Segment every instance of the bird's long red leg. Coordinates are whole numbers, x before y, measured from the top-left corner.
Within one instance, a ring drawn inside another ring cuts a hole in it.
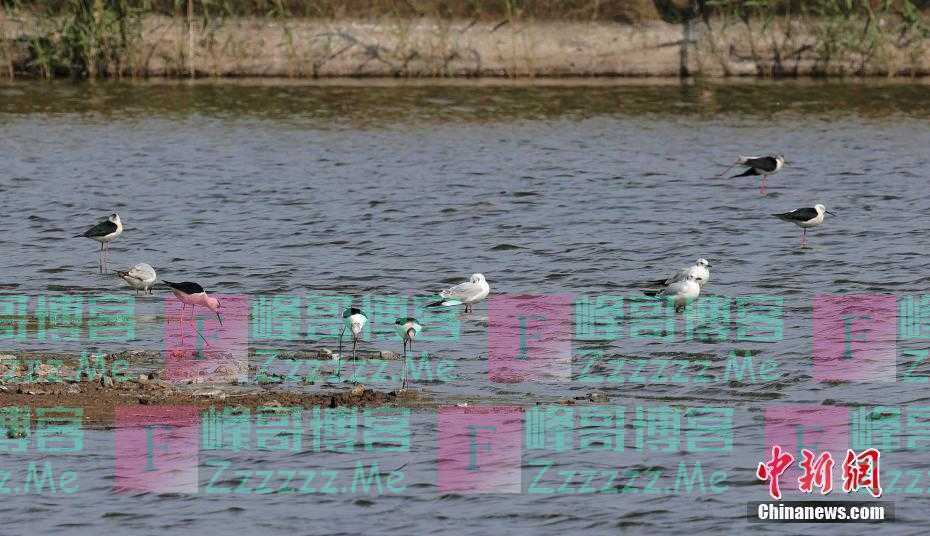
[[[761,181],[760,190],[761,195],[766,195],[766,182],[767,176],[765,175],[764,174]]]
[[[180,342],[180,346],[184,347],[183,346],[184,342],[183,327],[183,314],[185,306],[182,301],[181,309],[180,307],[178,318],[178,323]]]

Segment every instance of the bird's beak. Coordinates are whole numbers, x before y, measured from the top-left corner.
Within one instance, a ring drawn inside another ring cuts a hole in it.
[[[219,313],[215,313],[219,322],[222,327],[223,325],[222,319],[221,317]]]
[[[825,211],[826,213],[831,215],[836,216],[836,214],[830,211]]]

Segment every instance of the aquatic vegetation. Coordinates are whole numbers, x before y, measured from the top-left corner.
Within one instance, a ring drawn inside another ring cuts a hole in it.
[[[615,38],[590,37],[586,46],[557,48],[555,61],[567,67],[554,70],[544,48],[560,39],[544,23],[591,23],[606,32],[622,33],[615,24],[633,24],[647,32],[652,28],[680,50],[680,74],[753,75],[767,77],[813,75],[927,75],[930,1],[922,0],[469,0],[458,3],[439,0],[358,0],[301,2],[297,0],[0,0],[0,73],[12,77],[19,74],[49,78],[63,76],[78,78],[270,74],[289,76],[377,75],[439,77],[469,75],[525,76],[600,73],[593,58],[618,51],[592,41]],[[485,70],[488,52],[511,55],[499,69]],[[661,50],[642,50],[644,64],[660,62]],[[338,69],[331,68],[334,59],[346,64]]]

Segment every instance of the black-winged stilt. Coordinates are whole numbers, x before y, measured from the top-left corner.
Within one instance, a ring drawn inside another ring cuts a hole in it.
[[[782,220],[790,222],[795,224],[802,228],[802,233],[801,246],[806,245],[806,232],[807,228],[816,227],[822,224],[826,213],[836,216],[833,212],[827,211],[824,205],[818,203],[813,207],[798,208],[790,212],[775,214],[772,215]]]
[[[119,216],[116,212],[95,225],[91,227],[81,234],[75,235],[75,237],[83,237],[92,239],[100,242],[100,251],[99,260],[101,273],[105,273],[107,265],[107,256],[110,242],[114,240],[123,233],[123,225]]]

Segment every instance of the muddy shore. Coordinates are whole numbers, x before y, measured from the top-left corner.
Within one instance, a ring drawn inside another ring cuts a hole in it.
[[[86,425],[106,425],[113,422],[116,408],[150,406],[193,406],[203,410],[210,407],[236,406],[253,410],[258,407],[278,406],[289,407],[332,407],[414,406],[426,403],[417,389],[373,388],[351,381],[350,377],[335,385],[322,380],[310,393],[299,384],[251,381],[256,375],[256,366],[245,364],[238,368],[230,364],[221,364],[208,373],[167,381],[164,369],[152,363],[159,355],[139,352],[101,356],[101,361],[70,355],[0,355],[0,407],[17,406],[82,408]]]
[[[251,409],[274,406],[289,407],[363,407],[386,406],[417,401],[416,391],[395,392],[374,391],[359,385],[346,390],[325,394],[302,393],[282,390],[252,390],[242,391],[219,386],[202,386],[196,389],[184,389],[162,381],[143,381],[134,380],[123,382],[87,381],[68,383],[0,386],[0,407],[13,406],[82,408],[85,425],[107,425],[113,422],[116,408],[152,406],[192,406],[204,410],[210,407],[238,407]]]
[[[369,20],[343,20],[228,18],[205,25],[180,18],[150,15],[142,20],[141,38],[103,67],[116,77],[187,76],[246,77],[554,77],[589,76],[660,77],[686,75],[712,77],[737,76],[917,76],[930,74],[930,47],[924,38],[888,39],[862,47],[837,48],[826,41],[816,21],[791,21],[776,23],[714,19],[675,23],[647,21],[634,24],[606,21],[501,20],[493,21],[381,18]],[[9,13],[0,19],[0,77],[27,74],[37,58],[31,57],[29,43],[48,23]],[[850,33],[858,28],[850,21]]]

